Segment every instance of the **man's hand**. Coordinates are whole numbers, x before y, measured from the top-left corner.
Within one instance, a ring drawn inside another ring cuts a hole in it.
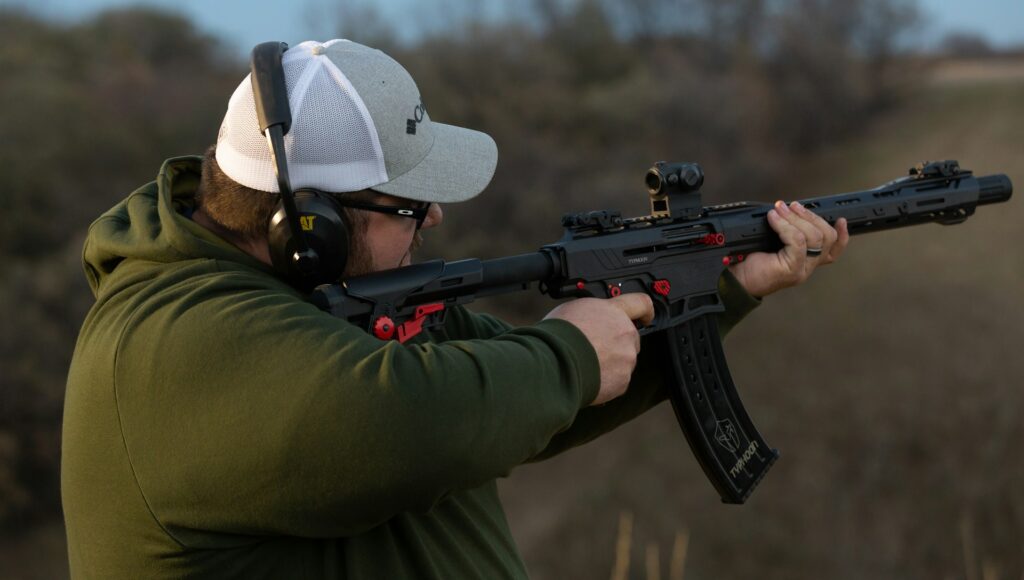
[[[640,338],[633,321],[639,321],[646,325],[651,323],[654,317],[653,303],[648,295],[640,293],[628,293],[609,299],[583,298],[564,303],[554,309],[545,317],[565,320],[573,324],[582,331],[596,351],[599,361],[601,379],[600,390],[592,405],[599,405],[618,397],[626,391],[640,348]]]
[[[750,254],[744,261],[730,266],[730,270],[751,296],[763,297],[785,288],[804,283],[818,266],[830,264],[840,257],[848,245],[849,235],[845,218],[841,218],[834,229],[824,220],[795,201],[789,206],[779,200],[768,214],[768,222],[786,246],[775,255],[761,252]],[[808,248],[821,250],[820,256],[808,255]]]

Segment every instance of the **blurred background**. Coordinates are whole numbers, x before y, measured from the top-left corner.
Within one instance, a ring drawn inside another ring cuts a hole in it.
[[[65,375],[79,326],[92,302],[80,265],[81,243],[90,221],[154,175],[164,157],[201,152],[214,141],[229,95],[247,71],[247,51],[259,41],[346,37],[382,48],[406,66],[417,80],[433,119],[486,131],[497,140],[501,161],[490,189],[474,201],[446,208],[446,228],[431,231],[421,257],[489,257],[531,251],[560,236],[559,217],[570,210],[621,209],[626,216],[647,213],[642,174],[656,160],[694,160],[705,166],[705,202],[794,199],[875,187],[924,159],[956,159],[979,174],[1005,173],[1024,188],[1024,2],[1011,0],[799,0],[418,0],[257,2],[38,0],[0,3],[0,318],[0,579],[48,579],[68,576],[59,495],[60,424]],[[930,225],[856,238],[841,263],[819,272],[807,285],[768,298],[726,341],[733,374],[753,418],[781,458],[746,506],[723,506],[692,457],[667,404],[602,439],[545,463],[517,469],[501,488],[514,533],[533,578],[1024,579],[1024,258],[1024,205],[1015,198],[953,227]],[[534,321],[553,305],[532,292],[476,305],[519,323]]]

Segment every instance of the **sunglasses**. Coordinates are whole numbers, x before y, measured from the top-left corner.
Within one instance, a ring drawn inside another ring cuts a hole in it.
[[[431,204],[428,202],[414,202],[414,205],[406,206],[396,206],[384,205],[340,199],[321,191],[307,188],[296,191],[310,191],[327,198],[339,206],[410,218],[416,220],[416,229],[419,230],[422,226],[428,213]]]

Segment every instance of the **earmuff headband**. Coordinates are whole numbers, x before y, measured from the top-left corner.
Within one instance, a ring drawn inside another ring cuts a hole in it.
[[[258,122],[261,131],[267,138],[279,187],[281,201],[285,210],[289,229],[296,249],[291,258],[296,270],[301,276],[310,277],[316,273],[320,258],[308,244],[303,234],[289,179],[284,142],[284,136],[291,127],[291,116],[282,61],[282,56],[289,46],[281,42],[266,42],[258,45],[253,49],[250,62],[251,78]]]

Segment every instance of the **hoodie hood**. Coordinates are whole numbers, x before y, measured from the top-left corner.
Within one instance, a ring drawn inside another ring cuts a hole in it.
[[[166,263],[200,259],[228,260],[270,273],[274,270],[268,265],[245,253],[187,217],[194,206],[194,197],[200,182],[202,158],[198,156],[170,158],[163,163],[155,181],[141,187],[100,217],[90,226],[83,252],[84,269],[93,294],[98,295],[106,282],[121,264],[129,260]]]

